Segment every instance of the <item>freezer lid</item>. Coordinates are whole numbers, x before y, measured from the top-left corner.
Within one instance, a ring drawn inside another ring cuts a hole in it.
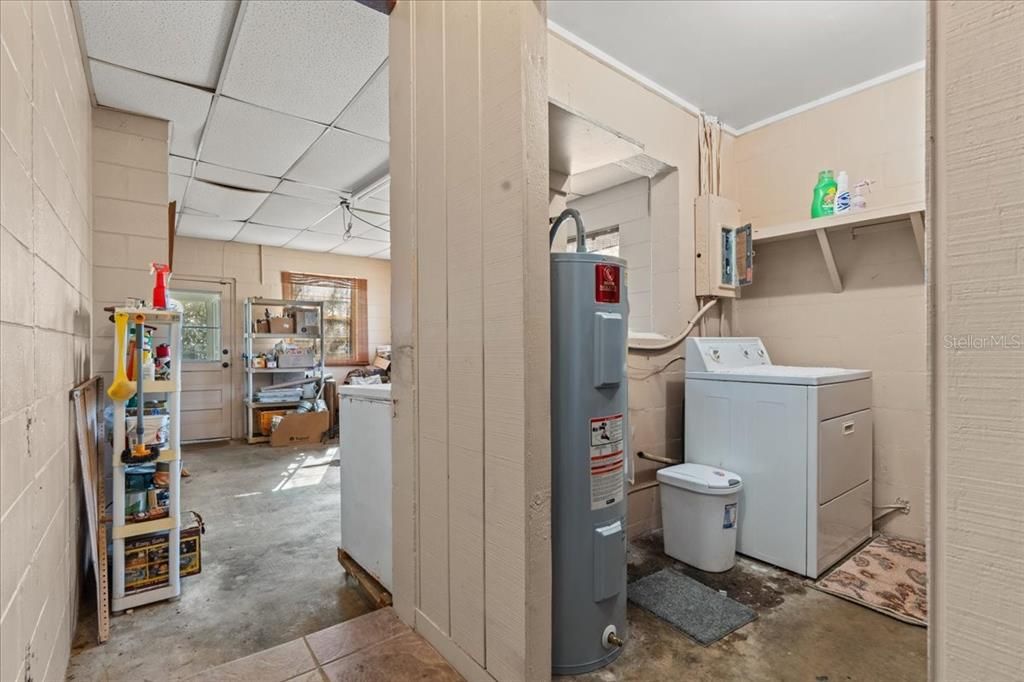
[[[338,393],[343,399],[347,397],[368,400],[374,400],[384,402],[391,402],[391,384],[369,384],[367,385],[341,385],[338,389]]]

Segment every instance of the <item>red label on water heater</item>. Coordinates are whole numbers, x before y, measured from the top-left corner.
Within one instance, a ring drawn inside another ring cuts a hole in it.
[[[616,265],[600,263],[595,265],[595,301],[598,303],[612,303],[616,304],[620,302],[620,284],[621,268]]]

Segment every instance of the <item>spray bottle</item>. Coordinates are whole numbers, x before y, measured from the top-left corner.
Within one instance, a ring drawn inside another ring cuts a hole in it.
[[[167,307],[167,299],[166,294],[167,288],[167,283],[171,275],[170,269],[169,265],[152,262],[150,273],[155,275],[155,279],[153,291],[152,302],[153,307],[159,309],[163,309]]]

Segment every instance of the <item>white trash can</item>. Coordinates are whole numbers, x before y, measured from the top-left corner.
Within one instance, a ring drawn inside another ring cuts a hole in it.
[[[742,480],[737,474],[703,464],[686,463],[660,469],[656,474],[660,484],[662,519],[665,553],[678,560],[704,571],[720,573],[734,567],[738,519],[738,494],[742,487]]]

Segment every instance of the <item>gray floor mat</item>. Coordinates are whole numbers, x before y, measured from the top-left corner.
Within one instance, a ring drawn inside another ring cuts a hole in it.
[[[705,646],[709,645],[757,618],[757,614],[749,608],[671,568],[665,568],[628,585],[629,600],[681,630]]]

